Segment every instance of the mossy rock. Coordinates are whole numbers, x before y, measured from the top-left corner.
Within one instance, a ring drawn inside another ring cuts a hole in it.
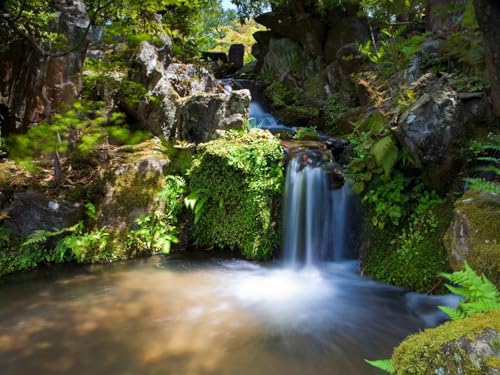
[[[500,235],[498,230],[500,221],[500,198],[498,194],[474,191],[467,191],[462,198],[455,203],[453,220],[444,238],[445,245],[447,250],[450,263],[453,269],[457,270],[462,269],[465,260],[476,271],[483,274],[500,288]]]
[[[278,207],[280,202],[283,179],[283,161],[284,152],[279,140],[266,131],[254,129],[247,133],[230,133],[223,138],[199,146],[199,154],[194,161],[189,183],[191,192],[203,191],[208,199],[204,206],[199,221],[194,224],[193,235],[198,245],[209,247],[228,248],[239,251],[247,258],[260,260],[269,258],[274,250],[279,247]]]
[[[469,375],[492,374],[498,374],[500,369],[499,363],[500,357],[500,310],[484,314],[478,314],[462,320],[448,322],[436,328],[428,329],[421,333],[409,337],[396,348],[393,355],[394,374],[415,375],[440,374],[444,375],[465,374]]]
[[[429,291],[438,292],[436,287],[441,279],[440,273],[449,271],[446,252],[443,243],[442,238],[448,227],[452,215],[450,203],[444,203],[431,210],[436,222],[435,228],[421,228],[425,233],[422,239],[412,248],[410,253],[405,252],[398,249],[398,239],[402,232],[407,228],[407,224],[403,223],[396,227],[381,229],[372,225],[371,221],[367,220],[365,224],[365,235],[367,240],[362,251],[362,261],[365,275],[386,283],[425,293]]]

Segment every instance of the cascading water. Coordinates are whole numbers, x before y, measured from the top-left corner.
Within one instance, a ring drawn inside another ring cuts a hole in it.
[[[345,259],[347,255],[346,243],[346,234],[349,230],[347,216],[349,201],[349,186],[345,185],[339,189],[331,189],[330,184],[330,177],[323,167],[324,163],[330,161],[331,155],[327,151],[316,149],[299,149],[292,157],[288,165],[284,193],[284,208],[283,212],[284,226],[284,260],[287,265],[296,267],[302,265],[311,266],[321,261],[336,261]]]

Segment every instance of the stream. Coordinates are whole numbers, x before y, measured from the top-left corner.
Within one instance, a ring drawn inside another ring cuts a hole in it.
[[[76,266],[66,265],[0,279],[0,373],[4,375],[53,374],[167,374],[198,375],[251,374],[292,375],[296,374],[335,375],[381,374],[363,360],[390,358],[393,349],[408,335],[443,322],[447,318],[437,309],[438,305],[455,306],[458,302],[455,296],[424,296],[361,277],[351,234],[355,229],[357,212],[347,184],[341,189],[331,190],[320,164],[311,162],[311,155],[305,151],[291,160],[288,168],[284,200],[284,249],[280,262],[258,263],[233,259],[231,254],[188,252],[167,257],[155,257],[110,265]],[[283,129],[282,125],[265,115],[271,126]]]

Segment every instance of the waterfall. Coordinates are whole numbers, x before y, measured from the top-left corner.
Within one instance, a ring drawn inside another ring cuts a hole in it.
[[[284,193],[284,207],[283,211],[284,231],[283,251],[285,264],[293,267],[312,266],[323,261],[336,261],[346,259],[349,255],[351,248],[349,235],[351,224],[349,220],[349,212],[350,200],[349,187],[346,183],[342,188],[333,190],[330,187],[330,177],[323,167],[325,152],[312,149],[304,149],[297,152],[290,160],[287,171]]]

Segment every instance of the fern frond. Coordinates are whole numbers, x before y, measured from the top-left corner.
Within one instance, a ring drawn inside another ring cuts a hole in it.
[[[378,166],[382,167],[387,177],[391,174],[392,169],[397,161],[398,155],[398,148],[395,143],[393,137],[389,135],[377,141],[373,146],[371,150],[372,155],[373,155]]]
[[[455,272],[451,274],[442,274],[443,277],[458,285],[458,288],[447,284],[446,286],[452,293],[464,297],[464,299],[456,309],[443,306],[438,307],[449,316],[453,320],[461,319],[478,313],[482,313],[500,309],[500,293],[494,284],[483,275],[479,276],[474,271],[466,262],[464,270]]]
[[[365,363],[366,362],[372,366],[391,374],[394,372],[394,368],[393,363],[391,359],[383,360],[373,360],[373,361],[365,359]]]

